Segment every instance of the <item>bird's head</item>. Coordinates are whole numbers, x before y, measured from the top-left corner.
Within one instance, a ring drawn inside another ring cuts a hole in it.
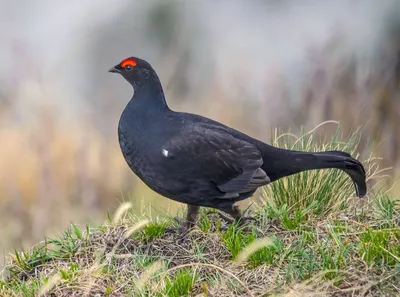
[[[114,73],[118,73],[122,75],[135,89],[143,82],[149,79],[152,75],[156,75],[153,69],[149,63],[141,59],[134,57],[129,57],[110,69],[109,72]]]

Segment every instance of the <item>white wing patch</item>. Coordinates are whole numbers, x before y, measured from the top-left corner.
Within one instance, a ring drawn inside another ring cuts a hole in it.
[[[168,157],[169,153],[168,150],[164,149],[162,149],[162,155],[163,153],[164,157]]]

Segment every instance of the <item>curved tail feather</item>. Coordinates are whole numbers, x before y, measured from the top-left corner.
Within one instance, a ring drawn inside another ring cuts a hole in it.
[[[328,152],[314,153],[320,161],[325,168],[334,168],[341,169],[349,175],[355,185],[356,191],[357,196],[362,197],[366,195],[367,190],[366,179],[366,175],[365,170],[361,162],[354,158],[352,158],[350,154],[344,152],[338,151],[326,151]]]
[[[268,149],[263,152],[263,159],[266,160],[263,165],[262,168],[270,178],[272,182],[286,176],[309,170],[334,168],[342,170],[348,174],[352,180],[355,186],[357,196],[362,197],[366,195],[367,190],[365,169],[361,163],[346,152],[340,151],[312,152],[302,152],[268,147]]]

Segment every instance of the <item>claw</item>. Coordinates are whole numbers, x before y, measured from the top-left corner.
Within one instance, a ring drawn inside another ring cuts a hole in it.
[[[182,228],[181,233],[178,237],[177,242],[177,243],[181,244],[180,243],[184,242],[188,234],[190,233],[191,229],[186,228]]]
[[[183,218],[179,217],[175,217],[173,218],[177,223],[182,224],[184,224],[186,222]]]
[[[168,227],[167,229],[166,227],[164,232],[167,234],[174,233],[179,233],[177,232],[179,228],[180,227]]]

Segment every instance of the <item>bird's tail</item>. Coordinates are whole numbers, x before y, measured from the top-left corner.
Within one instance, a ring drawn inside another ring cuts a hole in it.
[[[345,152],[339,151],[328,151],[324,152],[311,153],[316,157],[316,161],[314,165],[316,165],[316,169],[333,168],[340,169],[347,173],[350,177],[355,185],[356,191],[357,196],[361,197],[365,196],[367,191],[366,180],[366,175],[365,170],[361,162],[354,158],[349,154]]]
[[[276,180],[282,177],[308,170],[333,168],[340,169],[347,173],[352,180],[355,186],[357,196],[364,197],[367,191],[365,170],[362,164],[358,160],[353,158],[350,154],[340,151],[331,151],[310,153],[312,152],[286,151],[285,159],[277,160],[277,165],[280,164],[280,166],[274,166],[274,169],[285,168],[285,170],[266,170],[272,181]],[[277,172],[272,177],[269,172]]]

